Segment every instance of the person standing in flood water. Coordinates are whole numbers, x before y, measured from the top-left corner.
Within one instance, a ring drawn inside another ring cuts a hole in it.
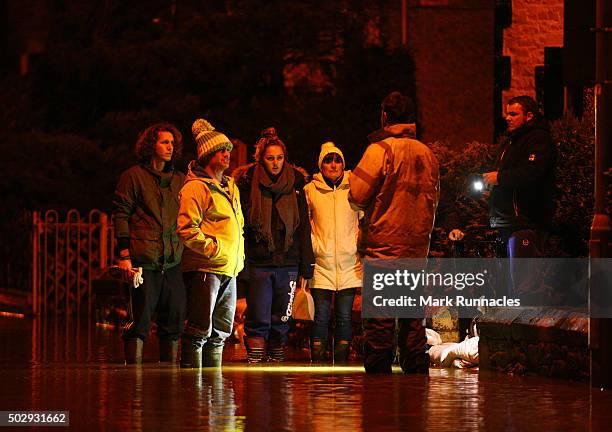
[[[352,210],[348,201],[350,171],[345,171],[344,154],[332,141],[322,145],[318,161],[320,172],[313,175],[313,179],[305,188],[309,211],[315,260],[314,275],[310,282],[311,291],[315,306],[315,313],[311,336],[311,361],[314,363],[326,360],[326,354],[332,305],[335,317],[333,344],[333,363],[344,363],[348,361],[352,336],[352,306],[357,288],[362,287],[362,266],[357,250],[359,212]]]
[[[232,178],[223,174],[230,164],[230,153],[233,147],[231,141],[204,119],[197,119],[192,126],[192,132],[197,145],[198,159],[190,163],[185,183],[180,192],[180,207],[178,215],[177,231],[186,248],[182,265],[188,292],[188,305],[187,322],[181,343],[181,358],[180,363],[182,368],[220,367],[225,341],[232,331],[237,296],[236,277],[244,265],[243,213],[241,209],[239,192]]]
[[[245,323],[245,342],[248,363],[258,363],[266,359],[277,362],[284,362],[284,349],[289,328],[287,312],[290,299],[291,286],[299,283],[298,278],[310,279],[313,273],[314,259],[311,242],[307,205],[304,193],[306,173],[287,162],[287,148],[271,126],[263,131],[256,145],[255,158],[256,162],[236,169],[233,174],[240,189],[243,207],[247,218],[245,233],[247,262],[249,267],[249,285],[247,293],[247,315]]]
[[[121,176],[114,194],[114,215],[115,232],[119,254],[118,264],[123,280],[129,282],[133,279],[138,267],[142,268],[143,283],[137,289],[130,283],[128,312],[129,320],[123,332],[125,359],[128,364],[142,362],[143,341],[148,337],[152,318],[155,313],[160,350],[160,362],[175,362],[177,357],[178,340],[184,324],[186,296],[180,265],[183,247],[176,234],[176,220],[178,212],[178,193],[184,181],[184,175],[174,168],[173,162],[182,152],[182,135],[174,125],[167,123],[159,123],[151,126],[141,133],[136,143],[135,151],[140,163],[125,171]]]
[[[365,211],[365,222],[361,231],[360,252],[368,259],[426,258],[428,254],[430,239],[439,198],[439,172],[437,159],[431,150],[416,139],[415,111],[412,100],[398,92],[393,92],[383,99],[381,107],[381,129],[368,137],[372,143],[367,148],[361,160],[349,178],[350,189],[349,200],[355,208]],[[364,367],[367,373],[390,373],[395,355],[395,318],[370,318],[363,321],[365,345]],[[398,332],[397,341],[400,357],[400,365],[404,373],[428,373],[429,357],[425,351],[426,340],[425,329],[420,318],[403,318],[398,320]]]

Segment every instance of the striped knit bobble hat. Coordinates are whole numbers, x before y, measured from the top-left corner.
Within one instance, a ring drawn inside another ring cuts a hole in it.
[[[222,133],[215,131],[215,128],[207,121],[203,119],[197,119],[192,126],[192,132],[196,142],[198,159],[212,154],[218,150],[226,147],[230,151],[232,150],[233,146],[230,140]]]

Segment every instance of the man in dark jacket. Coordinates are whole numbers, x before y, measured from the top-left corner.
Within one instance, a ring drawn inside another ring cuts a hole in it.
[[[498,228],[509,258],[527,258],[540,256],[551,225],[554,209],[553,193],[554,189],[554,169],[556,161],[556,148],[545,123],[541,118],[536,102],[530,96],[518,96],[509,100],[506,110],[506,118],[509,136],[506,144],[502,147],[496,162],[496,170],[483,174],[485,184],[492,187],[490,198],[490,223],[492,228]]]
[[[136,144],[136,153],[140,163],[126,170],[121,176],[115,191],[114,202],[114,220],[119,256],[118,260],[123,279],[127,282],[132,281],[138,268],[142,268],[143,283],[136,288],[130,283],[129,321],[123,335],[127,363],[141,363],[143,342],[148,335],[153,314],[157,313],[157,334],[160,342],[160,361],[176,362],[179,336],[184,327],[186,296],[180,265],[183,248],[176,233],[176,223],[178,211],[178,193],[184,181],[184,175],[173,168],[172,159],[181,153],[182,139],[180,132],[171,124],[163,123],[153,125],[140,134]]]

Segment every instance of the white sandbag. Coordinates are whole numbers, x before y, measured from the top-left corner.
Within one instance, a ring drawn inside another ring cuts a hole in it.
[[[465,360],[457,358],[453,360],[452,365],[453,368],[461,369],[474,367],[475,365]]]
[[[446,343],[439,345],[433,346],[429,349],[430,361],[434,364],[443,367],[457,367],[460,365],[463,367],[475,366],[479,364],[478,347],[479,337],[475,337],[473,338],[467,339],[460,343]],[[463,363],[460,362],[454,363],[455,358],[456,359],[464,361]]]
[[[479,356],[478,349],[479,337],[474,337],[465,340],[452,349],[449,355],[453,356],[453,358],[458,358],[469,362],[476,365],[479,363]]]
[[[432,329],[428,328],[426,328],[426,332],[427,344],[431,346],[439,345],[443,343],[441,336],[437,332]]]
[[[445,367],[449,366],[443,366],[443,362],[445,361],[448,356],[448,354],[454,347],[457,343],[448,342],[446,343],[439,344],[431,347],[428,352],[430,357],[430,362],[435,365],[439,365]]]

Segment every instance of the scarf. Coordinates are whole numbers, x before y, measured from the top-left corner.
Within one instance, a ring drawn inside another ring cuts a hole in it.
[[[284,252],[288,251],[293,242],[293,235],[300,222],[296,194],[294,193],[295,175],[293,168],[287,164],[274,182],[262,165],[258,163],[255,167],[251,186],[250,197],[251,205],[248,215],[248,221],[255,233],[256,240],[266,242],[270,252],[274,252],[276,248],[272,233],[272,205],[274,205],[285,228]]]

